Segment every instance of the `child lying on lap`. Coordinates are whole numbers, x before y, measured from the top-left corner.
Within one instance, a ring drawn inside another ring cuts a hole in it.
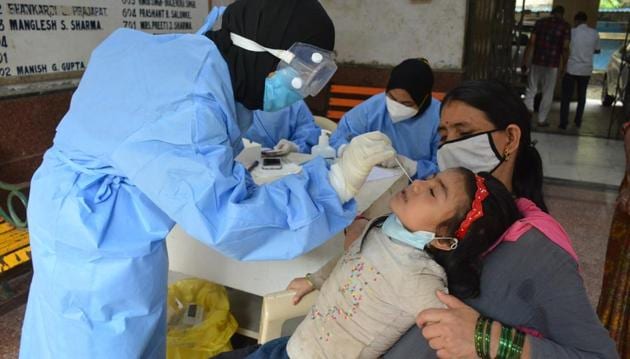
[[[426,181],[415,181],[390,200],[391,215],[371,222],[360,238],[351,245],[340,258],[335,258],[315,273],[293,280],[287,289],[295,291],[294,304],[314,289],[320,290],[316,303],[292,336],[270,341],[248,357],[255,358],[377,358],[389,348],[414,324],[417,313],[428,308],[443,306],[434,293],[438,290],[447,290],[461,298],[472,297],[479,295],[480,258],[519,216],[512,196],[502,184],[487,174],[476,175],[465,169],[453,169],[445,171]]]

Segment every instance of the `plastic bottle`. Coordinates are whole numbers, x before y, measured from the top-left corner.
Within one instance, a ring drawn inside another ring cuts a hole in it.
[[[318,144],[312,147],[311,154],[315,156],[322,156],[330,165],[334,162],[336,155],[336,150],[329,145],[329,138],[325,131],[322,129],[319,139]]]

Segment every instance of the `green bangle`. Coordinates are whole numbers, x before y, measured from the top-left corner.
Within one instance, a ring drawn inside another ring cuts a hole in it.
[[[487,319],[487,320],[485,328],[485,333],[483,339],[484,343],[483,347],[483,351],[484,357],[483,355],[482,359],[489,359],[491,358],[490,351],[490,347],[491,335],[492,325],[493,321],[491,319]]]
[[[513,348],[514,343],[515,345],[515,341],[517,338],[518,331],[516,329],[512,328],[510,335],[510,340],[507,349],[505,353],[505,357],[506,359],[510,358]]]
[[[506,359],[513,342],[513,332],[511,327],[504,325],[502,325],[499,343],[499,347],[497,353],[497,359]]]
[[[475,348],[477,355],[480,359],[484,357],[482,343],[483,345],[483,337],[484,327],[486,323],[487,319],[481,315],[479,315],[476,325],[475,329],[474,340],[475,344]]]
[[[519,359],[521,356],[526,336],[525,334],[517,330],[516,331],[514,338],[514,342],[508,355],[508,358],[512,359]]]

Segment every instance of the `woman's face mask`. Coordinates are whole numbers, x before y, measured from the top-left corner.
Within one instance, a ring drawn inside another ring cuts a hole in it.
[[[297,42],[287,50],[273,49],[265,47],[252,40],[231,32],[230,37],[233,44],[243,49],[254,52],[267,52],[280,59],[275,73],[265,79],[265,84],[263,104],[263,110],[271,112],[287,107],[309,95],[316,96],[331,78],[337,69],[332,52],[312,45]]]
[[[291,73],[292,69],[289,67],[285,67],[266,78],[265,83],[263,106],[263,111],[270,112],[274,112],[287,107],[301,100],[303,97],[298,91],[302,85],[300,78]]]
[[[408,119],[414,116],[418,113],[418,109],[413,107],[406,106],[392,99],[387,95],[385,96],[386,102],[386,106],[393,123],[397,123]]]
[[[492,133],[498,130],[494,130],[485,132],[443,143],[438,148],[437,156],[438,166],[441,171],[451,168],[458,167],[464,167],[476,173],[484,171],[492,173],[505,160],[498,151],[495,145],[492,137]]]

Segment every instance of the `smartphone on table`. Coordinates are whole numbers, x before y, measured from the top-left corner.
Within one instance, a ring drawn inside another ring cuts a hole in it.
[[[273,170],[277,170],[282,169],[282,163],[280,159],[281,158],[263,158],[262,161],[262,169]]]

